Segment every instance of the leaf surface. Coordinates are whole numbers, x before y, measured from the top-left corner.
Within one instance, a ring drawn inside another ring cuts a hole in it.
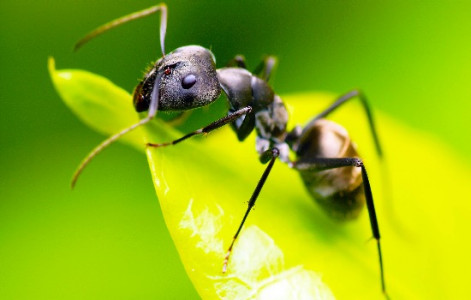
[[[167,225],[187,272],[200,295],[206,299],[332,299],[382,299],[376,243],[368,240],[372,235],[366,210],[356,221],[341,223],[329,219],[308,195],[298,174],[278,160],[235,246],[226,275],[221,272],[224,256],[245,211],[247,202],[265,167],[258,162],[253,135],[241,144],[229,128],[223,128],[204,137],[196,137],[175,146],[155,149],[144,147],[145,142],[165,142],[179,137],[224,115],[225,99],[221,98],[208,107],[183,114],[163,115],[144,128],[123,137],[123,141],[145,151],[157,194]],[[464,191],[471,177],[469,166],[464,166],[448,148],[432,137],[408,127],[380,113],[375,113],[386,158],[381,162],[376,156],[364,113],[359,105],[352,103],[332,115],[332,119],[345,126],[357,144],[370,176],[381,233],[387,288],[392,299],[461,298],[465,293],[465,276],[459,276],[461,269],[468,270],[471,266],[467,256],[471,252],[470,241],[459,237],[467,236],[470,202],[463,199]],[[49,67],[54,85],[69,108],[90,127],[107,136],[137,122],[139,116],[134,112],[130,95],[103,77],[81,70],[55,70],[52,58]],[[290,127],[305,123],[334,100],[336,96],[326,93],[308,93],[282,97],[290,112]]]

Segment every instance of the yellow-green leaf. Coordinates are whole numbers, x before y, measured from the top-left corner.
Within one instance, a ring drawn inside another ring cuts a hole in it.
[[[107,135],[112,132],[125,128],[139,121],[139,116],[133,112],[133,108],[129,93],[114,84],[106,78],[83,70],[69,70],[65,69],[58,72],[55,71],[55,63],[53,58],[49,58],[48,65],[50,75],[53,82],[54,86],[65,104],[86,124],[101,133]],[[142,142],[142,133],[131,132],[130,134],[123,136],[121,140],[140,149],[144,149],[144,145]]]
[[[372,236],[366,211],[354,222],[339,223],[328,218],[308,195],[298,174],[281,163],[277,162],[234,248],[227,274],[221,273],[224,256],[246,208],[247,202],[265,167],[258,162],[253,135],[241,144],[229,128],[223,128],[205,137],[196,137],[172,147],[146,150],[153,181],[167,225],[189,276],[201,296],[206,299],[332,299],[384,299],[380,287],[378,260],[375,243],[367,240]],[[465,189],[469,183],[471,172],[452,151],[431,136],[408,127],[380,113],[375,113],[386,159],[381,162],[376,157],[364,113],[359,105],[352,103],[331,117],[346,127],[357,144],[370,176],[380,226],[387,288],[391,299],[457,299],[466,297],[467,270],[471,267],[468,256],[471,251],[468,239],[470,204]],[[55,70],[51,59],[50,71],[55,87],[68,106],[89,126],[108,136],[139,120],[132,107],[131,96],[102,77],[80,70]],[[126,136],[122,139],[142,150],[145,141],[166,142],[224,115],[225,101],[222,97],[209,107],[181,115],[166,116],[170,122],[157,119],[140,131]],[[283,96],[291,115],[290,126],[304,123],[328,105],[336,97],[325,92]]]

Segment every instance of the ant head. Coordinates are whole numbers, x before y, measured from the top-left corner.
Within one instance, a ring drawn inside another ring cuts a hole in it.
[[[220,87],[216,72],[214,56],[209,50],[199,46],[186,46],[177,49],[158,60],[152,69],[148,72],[143,80],[139,83],[134,92],[134,105],[137,111],[140,112],[148,110],[153,95],[159,95],[158,104],[158,110],[168,110],[172,111],[185,110],[207,105],[217,99],[220,94]],[[159,88],[159,93],[153,93],[155,88]]]

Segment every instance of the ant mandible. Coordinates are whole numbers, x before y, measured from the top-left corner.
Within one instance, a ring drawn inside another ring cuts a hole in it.
[[[164,43],[167,21],[167,7],[164,3],[127,15],[101,26],[84,37],[75,46],[76,50],[90,40],[108,30],[130,21],[155,13],[160,11],[160,41],[162,56],[148,72],[134,90],[133,97],[134,106],[137,112],[148,111],[147,116],[139,122],[110,137],[97,146],[82,162],[73,176],[72,188],[85,167],[99,152],[125,134],[152,120],[158,111],[184,111],[208,105],[218,98],[222,90],[226,94],[230,108],[226,116],[170,142],[154,144],[148,143],[148,147],[163,147],[177,144],[193,136],[208,133],[229,123],[241,142],[255,129],[257,134],[256,149],[262,164],[268,163],[248,203],[248,207],[227,251],[223,264],[223,272],[227,272],[227,266],[233,247],[256,200],[276,160],[280,160],[299,172],[304,184],[311,195],[331,217],[341,220],[347,220],[357,218],[366,201],[373,236],[376,241],[379,260],[381,286],[383,293],[387,298],[380,240],[380,234],[371,190],[366,169],[345,129],[337,124],[324,118],[347,101],[355,98],[359,99],[366,113],[378,155],[382,157],[382,152],[371,112],[364,94],[358,90],[354,90],[341,96],[325,110],[317,115],[305,127],[296,126],[292,131],[287,131],[288,113],[280,97],[276,95],[268,83],[269,78],[276,61],[273,57],[267,57],[253,73],[247,71],[243,56],[237,56],[224,68],[216,69],[214,56],[211,51],[200,46],[183,46],[166,55]],[[297,159],[293,161],[289,159],[290,150],[295,153]]]

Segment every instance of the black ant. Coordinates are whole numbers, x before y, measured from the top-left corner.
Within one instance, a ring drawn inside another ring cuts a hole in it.
[[[216,69],[214,56],[211,51],[200,46],[183,46],[166,55],[164,44],[167,21],[167,6],[163,3],[117,19],[94,30],[78,42],[75,46],[75,50],[91,39],[110,29],[132,20],[161,11],[160,38],[162,56],[148,72],[134,90],[133,98],[134,106],[137,112],[148,111],[147,117],[107,139],[95,148],[82,162],[73,177],[72,187],[87,164],[102,150],[123,135],[152,120],[158,111],[185,111],[210,104],[220,96],[222,90],[226,94],[230,108],[226,116],[180,138],[166,143],[147,143],[148,147],[163,147],[177,144],[193,136],[208,133],[229,123],[241,142],[255,129],[257,134],[256,149],[262,164],[268,163],[248,203],[248,207],[229,247],[223,263],[223,272],[227,271],[228,262],[234,245],[253,206],[276,160],[280,160],[299,172],[308,191],[327,213],[335,219],[346,220],[357,218],[366,201],[373,236],[376,241],[379,259],[381,285],[383,293],[387,298],[380,242],[380,233],[371,190],[366,169],[345,129],[336,123],[323,119],[347,101],[356,98],[360,99],[367,116],[378,155],[382,157],[382,152],[370,110],[365,96],[360,90],[354,90],[341,96],[331,105],[312,119],[306,126],[287,131],[288,113],[280,97],[276,95],[268,83],[269,78],[276,61],[273,57],[267,57],[253,73],[247,71],[243,56],[237,56],[224,68]],[[290,150],[296,154],[297,159],[293,161],[289,159]]]

